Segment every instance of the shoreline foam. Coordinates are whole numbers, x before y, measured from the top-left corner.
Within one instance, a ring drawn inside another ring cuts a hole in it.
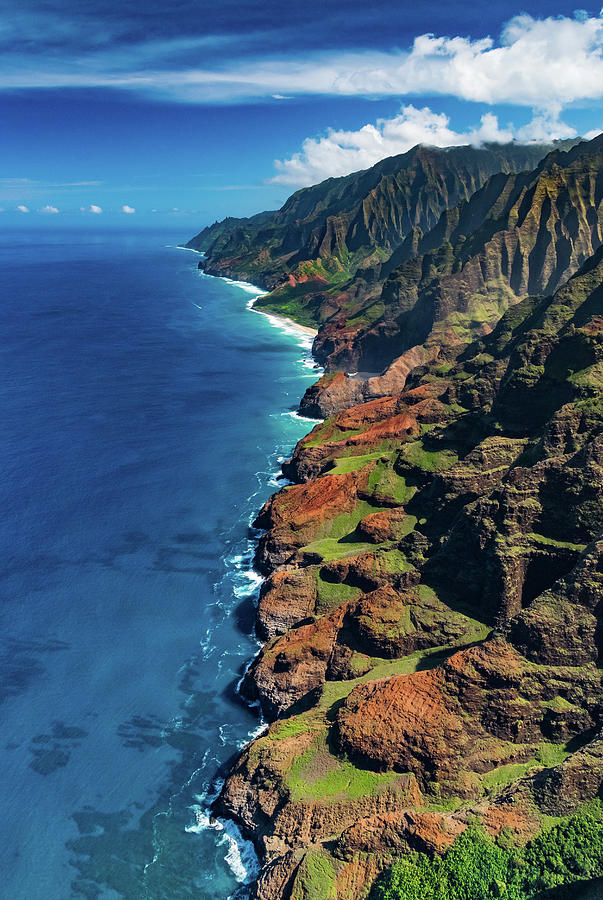
[[[255,295],[247,308],[254,312],[265,316],[270,320],[274,320],[275,327],[283,327],[303,334],[313,338],[318,334],[318,330],[310,327],[302,325],[289,317],[255,308],[253,304],[259,297],[267,294],[269,292],[249,282],[233,279],[223,276],[215,276],[201,270],[202,274],[208,277],[215,278],[240,287],[244,290]],[[192,252],[204,257],[204,252],[180,245],[176,248]]]
[[[270,312],[257,308],[253,305],[259,296],[263,296],[267,293],[264,291],[259,294],[247,308],[252,311],[265,316],[270,320],[274,320],[275,327],[281,327],[285,326],[290,329],[315,338],[319,331],[310,327],[299,324],[289,317],[283,316],[273,312]]]
[[[189,832],[198,833],[208,828],[223,831],[228,850],[224,859],[239,883],[243,885],[250,885],[256,880],[264,863],[253,840],[243,834],[234,820],[213,814],[213,806],[219,795],[224,782],[222,778],[220,786],[210,799],[207,795],[198,797],[199,804],[190,807],[197,822],[185,828]],[[231,279],[224,276],[214,276],[200,270],[205,277],[216,278],[232,284],[253,295],[247,303],[246,308],[267,318],[271,325],[283,333],[295,335],[307,356],[301,363],[313,369],[317,379],[322,373],[322,368],[316,364],[312,355],[313,340],[318,332],[314,329],[300,325],[291,318],[254,308],[255,301],[268,292],[248,282]],[[247,552],[229,559],[231,563],[249,583],[234,587],[234,592],[238,599],[255,597],[256,606],[262,583],[266,580],[253,567],[253,547],[257,546],[258,534],[249,539]],[[239,753],[270,726],[263,716],[259,701],[249,702],[240,694],[240,688],[245,676],[266,644],[258,639],[258,652],[249,659],[235,689],[242,701],[257,709],[259,716],[258,726],[239,741]],[[296,410],[284,410],[279,415],[287,415],[311,424],[321,421],[301,416]],[[269,487],[281,488],[275,477],[277,473],[273,473],[268,482]],[[179,249],[190,250],[193,248],[179,247]],[[203,256],[201,251],[192,251]]]

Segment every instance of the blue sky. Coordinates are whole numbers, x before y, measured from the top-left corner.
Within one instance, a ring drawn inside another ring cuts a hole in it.
[[[0,225],[173,225],[188,233],[217,218],[278,207],[296,187],[359,169],[421,141],[440,145],[592,135],[603,128],[603,20],[600,7],[577,10],[574,4],[487,2],[386,2],[379,0],[285,2],[240,0],[131,4],[109,0],[26,0],[18,5],[0,0]]]

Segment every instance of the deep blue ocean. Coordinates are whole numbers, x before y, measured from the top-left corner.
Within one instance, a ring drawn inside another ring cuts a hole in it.
[[[0,896],[9,900],[243,898],[255,864],[254,853],[232,827],[211,823],[207,813],[227,763],[259,727],[258,713],[238,700],[236,685],[257,647],[253,632],[253,605],[259,579],[249,569],[254,544],[248,527],[254,513],[275,487],[279,462],[310,427],[291,412],[316,372],[308,359],[308,341],[248,309],[251,290],[198,273],[196,255],[176,248],[187,233],[57,232],[0,233],[1,398],[0,497],[0,719]]]

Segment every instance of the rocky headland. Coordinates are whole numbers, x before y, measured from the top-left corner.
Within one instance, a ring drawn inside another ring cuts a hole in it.
[[[248,278],[274,288],[261,305],[320,328],[313,350],[328,371],[303,399],[302,410],[324,418],[298,445],[283,470],[289,482],[258,512],[257,568],[265,575],[257,610],[257,632],[266,642],[241,684],[244,695],[259,702],[271,726],[245,749],[225,782],[215,812],[234,819],[255,842],[264,864],[252,896],[265,899],[367,898],[377,877],[397,859],[416,852],[440,855],[477,822],[491,837],[520,846],[601,796],[603,779],[603,554],[603,137],[568,148],[417,149],[364,172],[296,193],[279,212],[214,225],[193,242],[206,251],[206,271]]]

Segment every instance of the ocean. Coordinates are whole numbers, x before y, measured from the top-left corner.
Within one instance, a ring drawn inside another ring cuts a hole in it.
[[[0,234],[1,398],[2,416],[0,502],[1,555],[0,738],[0,846],[1,896],[11,900],[167,900],[245,897],[257,863],[253,849],[230,824],[211,822],[208,812],[229,761],[261,726],[258,711],[245,705],[236,694],[237,684],[258,646],[252,627],[259,579],[251,568],[254,537],[249,525],[263,501],[276,489],[279,464],[311,425],[294,414],[300,395],[318,374],[309,357],[309,339],[247,308],[257,290],[200,274],[195,253],[176,248],[187,233],[47,230]]]

